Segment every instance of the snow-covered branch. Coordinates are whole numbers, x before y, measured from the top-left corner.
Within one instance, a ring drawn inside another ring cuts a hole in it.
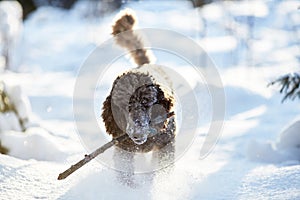
[[[29,100],[22,94],[22,90],[19,86],[9,87],[2,81],[0,81],[0,131],[7,130],[16,130],[25,131],[26,129],[26,122],[27,124],[29,120],[29,116],[30,105]]]

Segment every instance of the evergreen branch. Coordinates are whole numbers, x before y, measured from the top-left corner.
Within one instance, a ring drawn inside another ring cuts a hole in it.
[[[297,73],[290,73],[292,74],[287,74],[270,83],[269,85],[280,84],[281,86],[281,90],[280,88],[279,92],[284,94],[282,101],[283,103],[286,99],[290,99],[293,100],[297,97],[300,98],[300,75]]]

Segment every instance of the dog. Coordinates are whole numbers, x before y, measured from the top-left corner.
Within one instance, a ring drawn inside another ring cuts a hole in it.
[[[122,13],[115,22],[112,28],[112,33],[118,45],[128,50],[137,67],[131,69],[118,76],[114,81],[110,92],[103,104],[102,113],[102,118],[105,124],[106,132],[114,138],[117,138],[126,133],[126,138],[117,144],[114,156],[114,160],[115,166],[119,169],[124,169],[126,172],[121,173],[121,179],[128,185],[132,184],[132,177],[134,173],[134,168],[133,166],[135,153],[155,152],[158,158],[158,162],[163,166],[165,161],[172,163],[174,161],[176,124],[174,107],[175,103],[174,94],[172,88],[172,82],[160,65],[150,64],[150,58],[149,53],[143,46],[143,42],[133,30],[136,20],[134,13],[126,11]]]

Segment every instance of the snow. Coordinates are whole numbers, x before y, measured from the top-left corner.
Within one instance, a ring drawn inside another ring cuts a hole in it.
[[[230,12],[235,15],[240,16],[250,16],[259,17],[263,17],[267,16],[269,12],[269,8],[267,7],[266,2],[258,0],[254,0],[252,1],[242,1],[234,3],[232,3],[229,7]],[[231,3],[230,1],[229,3]]]
[[[0,121],[1,131],[10,130],[14,130],[21,131],[22,129],[19,123],[18,118],[14,112],[8,112],[4,113],[1,113],[0,116],[1,121],[0,119]]]
[[[25,128],[27,125],[26,123],[30,121],[30,117],[31,111],[30,103],[28,98],[24,93],[20,86],[18,85],[12,85],[6,84],[4,81],[4,89],[7,94],[10,101],[15,107],[16,111],[16,114],[14,111],[10,111],[5,113],[0,113],[0,119],[1,117],[0,124],[0,131],[11,130],[21,131],[23,129],[22,128],[19,122],[19,118],[25,122],[24,124]]]
[[[237,47],[237,41],[234,37],[230,36],[225,36],[221,37],[214,37],[204,38],[199,41],[199,45],[207,52],[209,53],[211,52],[215,53],[216,52],[222,52],[231,51]]]
[[[261,141],[260,143],[254,140],[249,143],[248,150],[248,157],[253,160],[275,163],[280,163],[290,161],[294,161],[299,162],[300,150],[299,146],[300,142],[298,135],[299,135],[300,121],[297,120],[291,124],[280,133],[277,141],[262,143]]]
[[[241,188],[242,192],[239,194],[238,198],[243,199],[264,199],[268,198],[277,199],[299,199],[300,192],[298,184],[299,180],[300,180],[299,173],[295,173],[300,169],[299,165],[285,166],[277,167],[270,165],[263,167],[258,167],[254,170],[250,171],[248,175],[244,177],[243,182],[243,187]]]
[[[28,98],[27,96],[19,85],[11,86],[8,85],[7,89],[7,93],[12,102],[15,106],[18,114],[21,119],[25,119],[29,120],[31,111],[30,103]]]
[[[16,47],[18,44],[22,30],[22,8],[20,4],[16,1],[1,1],[0,4],[0,45],[1,43],[0,50],[0,67],[2,71],[4,67],[6,67],[12,69],[16,66],[18,62],[18,58],[17,60],[14,55],[15,55],[17,51]]]
[[[58,143],[56,138],[48,133],[46,130],[39,128],[28,128],[24,133],[9,131],[1,134],[1,144],[9,148],[9,155],[25,160],[33,159],[37,160],[46,161],[62,161],[66,159],[66,153],[61,150],[57,143]]]
[[[110,38],[111,24],[117,12],[101,18],[84,17],[86,10],[84,0],[70,11],[47,7],[40,8],[25,21],[22,40],[15,57],[21,62],[14,70],[18,72],[5,71],[0,77],[8,86],[8,91],[22,117],[27,117],[31,120],[26,131],[21,133],[16,116],[12,113],[0,114],[0,143],[10,149],[9,155],[0,155],[0,199],[141,199],[219,199],[300,199],[300,147],[299,132],[300,128],[299,113],[300,109],[298,100],[281,103],[282,96],[278,93],[278,88],[266,85],[279,76],[299,69],[299,9],[299,2],[294,0],[254,1],[217,1],[199,9],[193,9],[188,2],[148,1],[127,3],[126,7],[133,9],[139,19],[138,27],[146,27],[170,29],[190,37],[201,46],[216,65],[221,76],[226,97],[226,113],[222,133],[216,145],[209,155],[204,158],[199,156],[211,118],[212,108],[209,96],[201,86],[206,83],[203,77],[199,78],[186,63],[167,52],[153,51],[159,64],[171,66],[187,80],[191,87],[195,89],[204,120],[199,125],[198,132],[190,145],[171,167],[151,173],[139,173],[134,176],[135,183],[130,186],[122,184],[118,177],[118,172],[111,167],[102,163],[100,158],[90,162],[65,180],[57,181],[57,175],[92,151],[86,146],[87,141],[79,134],[74,120],[73,95],[77,74],[82,64],[95,47]],[[111,79],[122,70],[128,69],[131,64],[125,57],[110,65],[115,68],[119,63],[123,64],[119,69],[108,69],[106,77],[98,81],[96,100],[104,99],[111,87]],[[92,142],[103,132],[103,127],[96,131],[86,128],[85,136]],[[102,102],[95,102],[95,113],[97,120],[101,121],[99,114]],[[86,123],[83,116],[82,124]],[[101,144],[94,144],[97,148]]]

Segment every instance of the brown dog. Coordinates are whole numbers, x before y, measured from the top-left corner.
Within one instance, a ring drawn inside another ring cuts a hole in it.
[[[117,20],[113,26],[113,33],[116,43],[130,51],[131,56],[138,67],[128,71],[117,77],[113,83],[111,91],[103,104],[103,109],[102,116],[106,129],[107,133],[116,138],[126,133],[128,138],[117,144],[116,151],[114,158],[115,165],[119,165],[128,172],[123,174],[123,178],[128,185],[131,179],[125,180],[134,173],[133,164],[133,153],[138,152],[146,152],[153,151],[159,154],[157,159],[174,161],[175,118],[173,109],[175,101],[171,82],[166,74],[160,66],[150,64],[150,59],[147,54],[147,50],[143,49],[143,43],[132,30],[136,20],[132,14],[125,13]],[[122,155],[118,151],[119,148],[128,152]]]

